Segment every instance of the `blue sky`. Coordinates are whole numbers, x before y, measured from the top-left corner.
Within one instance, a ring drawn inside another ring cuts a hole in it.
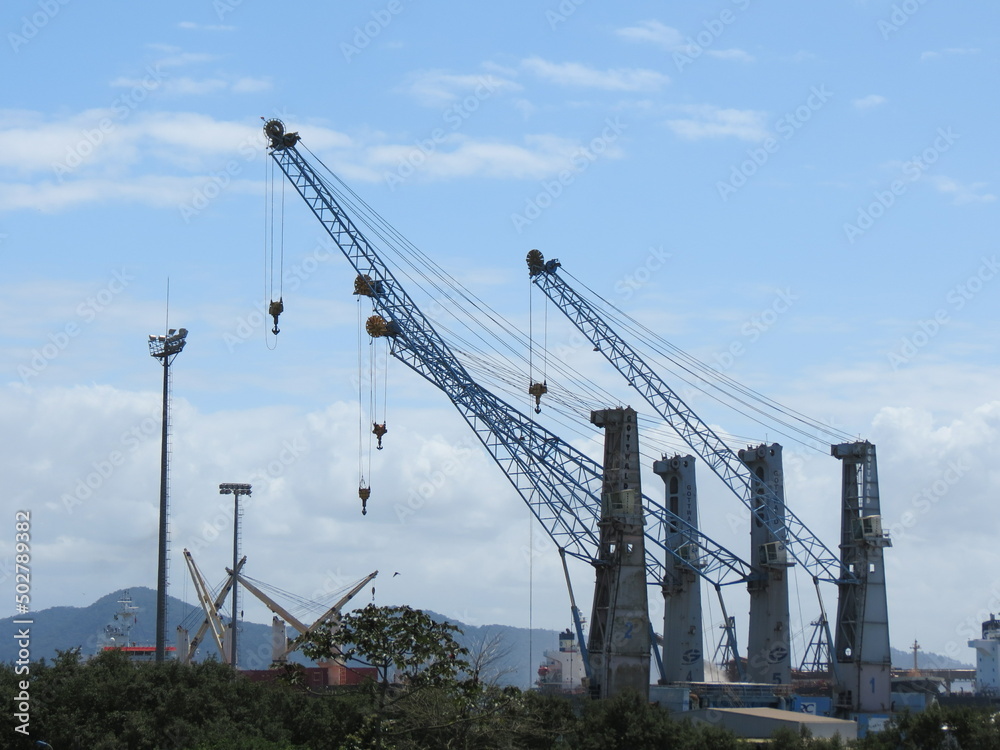
[[[4,23],[4,148],[0,156],[0,330],[6,506],[34,511],[35,605],[85,604],[117,587],[154,584],[160,372],[146,351],[146,335],[163,330],[168,277],[171,325],[192,332],[174,373],[172,593],[193,599],[179,553],[186,544],[221,578],[230,527],[210,544],[204,526],[220,513],[216,484],[258,477],[243,531],[253,576],[307,595],[380,569],[403,574],[378,583],[381,601],[406,601],[474,622],[527,624],[531,587],[533,623],[561,629],[569,617],[557,556],[538,536],[523,505],[441,395],[401,367],[390,365],[387,449],[373,458],[371,514],[357,513],[358,413],[356,312],[347,262],[326,250],[320,225],[286,192],[284,317],[276,350],[267,349],[262,316],[265,158],[260,116],[277,117],[402,233],[492,306],[520,324],[527,320],[529,294],[523,256],[534,247],[671,342],[774,399],[879,446],[884,517],[900,532],[887,556],[892,639],[972,660],[965,643],[998,600],[997,557],[997,252],[997,7],[988,3],[842,1],[823,5],[745,0],[666,7],[661,3],[421,4],[401,0],[339,6],[268,6],[246,1],[187,2],[115,12],[55,1],[13,3]],[[835,546],[838,466],[819,451],[786,444],[789,504]],[[732,498],[703,477],[705,530],[739,552],[747,545]],[[567,341],[570,364],[640,408],[604,362],[588,357],[553,310],[549,342]],[[782,438],[708,402],[692,404],[714,426],[753,441]],[[61,501],[117,450],[123,460],[79,506]],[[438,477],[433,497],[405,519],[394,509],[413,487]],[[598,436],[572,435],[586,450],[599,451]],[[575,574],[578,595],[591,585],[583,566]],[[816,615],[803,599],[803,628]],[[737,592],[729,610],[746,610]]]

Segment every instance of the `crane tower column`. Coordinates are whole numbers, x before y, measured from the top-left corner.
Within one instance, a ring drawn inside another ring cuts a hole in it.
[[[843,478],[842,501],[841,554],[844,582],[840,583],[834,657],[839,677],[836,700],[838,710],[845,715],[888,712],[891,707],[891,660],[883,551],[892,542],[882,529],[875,446],[869,441],[831,445],[831,454],[842,461]]]
[[[636,412],[629,407],[592,411],[590,422],[605,429],[604,471],[601,515],[599,523],[600,541],[598,557],[594,560],[596,579],[589,643],[589,652],[592,668],[591,692],[595,697],[609,698],[628,688],[648,699],[651,644],[645,569],[644,524],[640,477],[640,463]]]
[[[663,584],[664,608],[664,631],[663,660],[666,682],[704,682],[704,662],[700,582],[697,574],[675,557],[673,562],[668,558]],[[665,487],[665,505],[672,514],[688,522],[692,529],[698,527],[697,492],[695,480],[695,459],[692,455],[678,456],[653,462],[653,469],[663,480]],[[700,564],[698,546],[687,531],[676,523],[669,523],[666,530],[665,544],[682,559],[696,566]]]
[[[782,532],[785,518],[782,460],[782,447],[777,443],[739,450],[739,457],[754,475],[753,500],[755,504],[771,504],[767,514],[783,521],[777,534],[763,524],[759,515],[753,514],[751,520],[751,565],[759,575],[747,584],[750,595],[750,611],[747,652],[747,677],[750,682],[789,684],[791,679],[788,576],[789,561]]]

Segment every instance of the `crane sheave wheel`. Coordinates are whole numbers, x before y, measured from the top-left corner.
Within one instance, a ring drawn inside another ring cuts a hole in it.
[[[272,119],[265,123],[264,130],[265,134],[270,138],[277,141],[283,137],[285,130],[283,122],[278,119]]]

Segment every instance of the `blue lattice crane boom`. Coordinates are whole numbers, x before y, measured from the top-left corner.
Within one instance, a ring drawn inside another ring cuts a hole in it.
[[[769,497],[773,502],[755,502],[755,494],[775,495],[773,490],[755,477],[749,468],[729,447],[640,356],[633,347],[617,334],[588,301],[567,284],[557,271],[561,264],[555,259],[546,262],[540,251],[534,250],[527,254],[530,278],[605,357],[667,422],[674,430],[740,500],[770,531],[774,539],[782,541],[789,553],[817,581],[849,584],[850,573],[843,570],[839,558],[824,545],[786,505],[784,519],[773,513],[772,506],[785,504],[776,497]]]
[[[359,282],[365,287],[382,322],[368,330],[391,338],[390,353],[447,395],[561,551],[588,563],[595,559],[599,548],[597,525],[600,515],[603,470],[600,465],[477,383],[404,290],[370,243],[347,216],[325,180],[297,149],[298,133],[286,133],[282,122],[270,119],[264,126],[272,157],[358,273]],[[753,573],[747,563],[656,502],[644,497],[647,514],[646,568],[649,585],[662,585],[666,573],[663,557],[668,556],[718,587],[748,580]],[[684,530],[699,553],[683,556],[664,545],[667,525]]]

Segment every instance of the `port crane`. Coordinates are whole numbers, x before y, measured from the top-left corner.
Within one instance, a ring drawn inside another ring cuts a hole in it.
[[[234,577],[231,570],[227,569],[228,576],[220,591],[213,597],[210,588],[196,564],[190,550],[184,549],[183,555],[194,585],[198,600],[205,614],[205,618],[193,638],[189,637],[186,631],[179,627],[179,641],[178,654],[182,663],[190,663],[202,642],[206,630],[210,630],[213,639],[224,662],[231,663],[231,655],[226,645],[226,628],[221,619],[219,612],[226,597],[234,584]],[[237,563],[237,576],[247,560],[245,555]]]
[[[278,663],[286,662],[289,654],[296,650],[309,636],[325,625],[331,624],[337,626],[340,620],[341,610],[355,595],[379,574],[377,570],[359,580],[337,601],[310,624],[305,624],[253,582],[241,574],[236,574],[236,580],[270,609],[275,615],[279,616],[300,635],[290,641],[285,635],[283,626],[279,628],[280,639],[275,645],[272,660]],[[226,567],[227,574],[232,577],[233,571]]]
[[[761,483],[741,459],[681,398],[639,355],[637,351],[611,328],[588,301],[567,284],[557,271],[561,265],[557,259],[545,262],[541,253],[535,249],[528,256],[529,273],[532,280],[594,346],[626,379],[739,499],[770,531],[774,539],[784,541],[787,552],[817,580],[839,583],[843,580],[840,561],[787,507],[784,518],[773,512],[774,503],[783,503],[766,484]],[[769,495],[772,502],[760,502],[760,494]]]
[[[882,548],[890,545],[887,534],[882,533],[874,446],[867,442],[833,445],[830,452],[844,463],[841,538],[842,557],[834,555],[749,467],[683,400],[602,317],[595,308],[557,273],[562,264],[555,258],[546,262],[540,252],[532,249],[527,257],[530,278],[658,413],[771,533],[773,554],[762,556],[765,568],[783,564],[786,551],[812,576],[821,612],[818,624],[825,629],[827,643],[833,643],[819,586],[820,580],[838,585],[839,600],[837,623],[836,656],[830,663],[839,685],[838,707],[848,711],[885,711],[889,705],[889,648]]]
[[[370,335],[389,337],[391,354],[445,393],[563,554],[588,562],[595,561],[600,544],[596,531],[600,516],[603,471],[601,465],[478,384],[399,283],[378,253],[346,214],[327,182],[298,150],[299,134],[286,132],[281,120],[268,120],[264,126],[271,156],[357,272],[356,290],[370,297],[377,315],[370,317],[366,327]],[[750,565],[657,502],[643,496],[647,519],[645,528],[647,584],[662,587],[666,579],[665,558],[712,583],[724,610],[721,586],[748,581],[754,574]],[[668,529],[682,529],[687,540],[686,549],[677,551],[664,543]],[[582,643],[582,629],[577,621],[577,629]]]

